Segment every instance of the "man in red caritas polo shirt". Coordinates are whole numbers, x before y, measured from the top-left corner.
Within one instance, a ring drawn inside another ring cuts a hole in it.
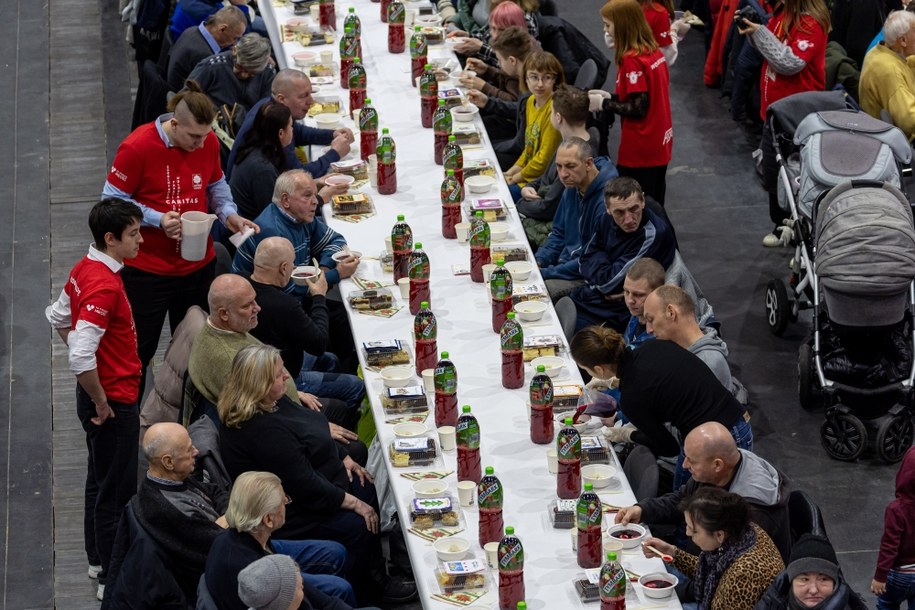
[[[187,261],[180,256],[181,214],[189,211],[214,212],[231,234],[249,227],[257,231],[257,225],[239,216],[220,165],[219,142],[211,128],[215,113],[211,100],[189,81],[189,87],[172,98],[168,106],[172,112],[134,130],[119,146],[102,193],[102,197],[115,197],[133,202],[141,209],[143,218],[141,231],[145,244],[139,256],[128,262],[122,276],[136,324],[139,354],[144,373],[157,348],[166,312],[172,332],[182,320],[188,308],[194,305],[207,309],[206,295],[215,273],[215,256],[212,239],[208,238],[206,254],[200,261]]]
[[[113,199],[104,199],[93,207],[89,216],[89,224],[94,240],[87,256],[74,266],[57,301],[47,308],[46,317],[68,346],[70,369],[77,377],[76,401],[77,413],[87,437],[89,454],[85,493],[84,534],[90,577],[99,579],[98,599],[102,599],[115,536],[122,509],[136,492],[139,426],[138,393],[141,374],[137,348],[137,339],[130,305],[119,273],[125,260],[137,257],[142,239],[140,228],[142,212],[129,202]]]

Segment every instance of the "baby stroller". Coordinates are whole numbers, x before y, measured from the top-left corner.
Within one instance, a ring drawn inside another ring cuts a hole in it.
[[[874,449],[879,459],[896,463],[913,442],[912,399],[915,370],[912,316],[915,309],[915,229],[910,202],[899,188],[902,164],[910,162],[911,154],[907,141],[897,129],[861,113],[846,111],[826,111],[809,114],[798,126],[790,143],[801,147],[790,164],[785,149],[778,147],[780,192],[791,215],[792,243],[795,247],[791,278],[792,300],[783,281],[774,279],[767,287],[766,310],[770,330],[779,336],[802,309],[813,309],[813,332],[798,351],[798,389],[801,405],[808,409],[823,405],[827,416],[821,427],[821,442],[828,455],[838,460],[855,461],[868,447],[869,429],[873,431]]]

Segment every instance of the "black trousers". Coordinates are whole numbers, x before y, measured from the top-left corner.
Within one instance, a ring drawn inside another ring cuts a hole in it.
[[[183,319],[188,309],[195,304],[208,311],[207,294],[214,277],[216,261],[214,259],[201,269],[185,276],[173,276],[159,275],[129,267],[122,269],[121,274],[134,317],[138,343],[138,354],[141,362],[143,374],[139,394],[141,398],[144,394],[147,368],[157,349],[166,313],[172,333]]]
[[[100,427],[90,421],[96,414],[95,404],[87,393],[77,383],[76,398],[77,414],[85,432],[88,451],[87,475],[85,487],[84,530],[85,547],[89,564],[103,566],[98,581],[105,585],[115,537],[122,510],[137,490],[139,426],[139,410],[136,402],[128,404],[108,401],[116,417],[107,419]]]
[[[654,199],[662,206],[664,205],[666,192],[666,177],[667,165],[650,167],[630,167],[618,165],[617,169],[620,176],[633,178],[638,182],[641,187],[644,194]]]

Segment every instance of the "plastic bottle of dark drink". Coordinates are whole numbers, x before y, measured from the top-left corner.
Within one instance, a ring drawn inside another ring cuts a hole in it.
[[[360,155],[363,161],[366,161],[371,154],[375,154],[377,148],[378,138],[378,116],[377,111],[371,104],[371,100],[366,98],[361,110],[359,117],[360,145]]]
[[[523,571],[524,557],[523,548],[520,540],[516,537],[512,526],[506,526],[505,531],[505,536],[501,541],[498,548],[499,594],[499,610],[514,610],[520,601],[524,601],[525,593]]]
[[[502,327],[507,318],[507,314],[512,310],[513,303],[512,300],[513,282],[511,274],[504,265],[504,258],[500,257],[495,260],[497,267],[491,274],[489,283],[491,300],[491,308],[492,326],[493,332],[501,332]]]
[[[366,99],[366,94],[367,80],[366,71],[359,57],[353,58],[353,63],[350,68],[348,81],[349,83],[349,108],[350,118],[353,118],[355,111],[362,108]]]
[[[503,529],[503,488],[499,479],[495,476],[493,467],[487,465],[485,472],[477,487],[479,514],[479,543],[481,547],[490,542],[497,542],[501,540]]]
[[[396,224],[393,226],[391,234],[393,257],[393,271],[395,284],[399,279],[408,277],[410,255],[413,249],[413,239],[411,227],[404,220],[404,215],[398,215]]]
[[[422,32],[421,26],[415,26],[413,34],[410,43],[411,65],[411,76],[410,81],[412,86],[416,87],[416,79],[421,76],[427,63],[428,49],[428,45],[426,37]]]
[[[457,477],[459,481],[468,480],[479,483],[481,479],[481,462],[479,450],[480,440],[480,431],[478,421],[470,412],[470,406],[466,405],[462,409],[462,414],[458,419],[456,427],[457,465]]]
[[[608,552],[607,560],[601,568],[599,582],[599,592],[601,604],[600,610],[625,610],[626,605],[625,601],[627,582],[626,573],[618,561],[616,552]]]
[[[456,426],[458,418],[457,382],[458,378],[455,365],[449,358],[449,353],[442,351],[440,360],[436,363],[434,371],[435,401],[434,417],[436,427],[447,426]]]
[[[380,194],[388,195],[396,192],[397,188],[396,163],[396,147],[393,138],[391,137],[387,128],[383,128],[381,137],[376,148],[377,162],[377,189]]]
[[[447,170],[447,174],[442,183],[441,190],[442,216],[442,236],[449,239],[456,239],[457,235],[455,225],[461,222],[461,204],[464,197],[463,188],[455,177],[452,170]]]
[[[344,21],[344,28],[349,27],[352,31],[353,35],[357,38],[361,37],[361,21],[355,11],[355,7],[349,7],[347,15]]]
[[[594,491],[591,483],[585,483],[583,492],[579,498],[576,509],[577,545],[577,555],[578,565],[583,568],[596,568],[601,566],[602,548],[602,532],[601,528],[602,508],[601,502],[598,496]]]
[[[436,164],[443,165],[443,154],[444,148],[447,144],[448,138],[452,130],[452,117],[450,111],[447,106],[445,100],[439,98],[433,118],[434,142],[434,160]]]
[[[537,444],[547,444],[552,442],[554,438],[553,415],[552,409],[554,390],[552,380],[545,372],[545,365],[538,365],[529,387],[529,395],[531,407],[530,426],[530,433],[531,441]]]
[[[572,423],[572,418],[566,418],[564,424],[557,436],[557,457],[558,461],[557,484],[557,496],[562,499],[573,499],[579,496],[581,489],[580,463],[581,459],[581,438],[579,433]]]
[[[336,16],[334,0],[319,0],[319,17],[320,27],[323,29],[327,29],[336,30]]]
[[[448,141],[443,150],[443,163],[445,170],[452,169],[462,186],[464,185],[464,166],[463,155],[461,147],[456,143],[455,136],[449,135]]]
[[[523,332],[520,324],[516,321],[514,312],[508,312],[507,318],[500,331],[502,386],[508,389],[514,389],[522,387],[524,382],[523,355]]]
[[[420,78],[421,121],[423,128],[433,128],[433,116],[439,100],[438,95],[438,82],[431,64],[426,64],[423,72]]]
[[[350,71],[354,58],[360,55],[358,48],[359,44],[358,38],[353,31],[352,25],[344,25],[344,33],[340,41],[340,82],[342,88],[349,89],[349,79]]]
[[[437,321],[427,301],[422,301],[419,310],[415,315],[413,328],[415,344],[415,370],[417,375],[421,376],[423,370],[434,367],[436,363],[437,351]]]
[[[472,281],[482,283],[484,279],[482,267],[487,264],[490,264],[490,229],[488,223],[484,220],[482,211],[477,211],[471,221],[471,226],[469,232],[471,277]]]
[[[404,5],[398,0],[392,0],[389,5],[387,11],[388,35],[388,49],[389,53],[403,53],[405,49],[405,35],[404,31],[405,11]]]
[[[380,17],[381,21],[387,23],[388,13],[388,8],[392,0],[380,0]]]
[[[431,298],[429,282],[430,274],[430,266],[428,256],[422,250],[421,242],[416,242],[410,256],[408,273],[409,281],[409,305],[411,314],[415,315],[420,312],[422,302],[431,303]],[[434,350],[432,355],[433,363],[438,351]],[[430,365],[422,368],[431,368]],[[421,372],[424,369],[417,369]]]

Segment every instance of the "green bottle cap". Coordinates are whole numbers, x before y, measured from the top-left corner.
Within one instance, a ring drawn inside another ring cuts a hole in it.
[[[353,7],[349,7],[348,12],[352,14],[355,13],[355,8]]]
[[[616,552],[608,552],[607,555],[607,559],[610,561],[616,561],[617,557],[617,556]]]
[[[425,70],[432,70],[433,66],[432,64],[426,63],[424,67]]]
[[[505,530],[505,534],[508,536],[514,535],[515,530],[513,526],[506,526]]]
[[[452,177],[454,176],[454,170],[452,169],[447,169],[446,172],[447,176]]]
[[[485,473],[486,475],[490,475],[494,474],[494,469],[492,466],[489,466],[485,467]]]
[[[506,316],[508,320],[514,320],[516,316],[515,317],[515,312],[511,311],[513,312],[508,312],[507,316]]]
[[[445,106],[446,102],[444,99],[439,99],[438,101],[438,105],[441,106]]]
[[[398,214],[397,217],[397,222],[404,221],[405,217],[403,214]]]
[[[525,601],[519,601],[517,604],[517,610],[527,610],[527,605]]]
[[[388,135],[389,133],[389,129],[387,128],[382,128],[382,134],[384,135]]]
[[[479,210],[475,212],[475,217],[483,218],[483,212],[480,210]]]
[[[495,262],[499,266],[505,265],[504,264],[504,257],[498,257]],[[452,171],[454,170],[450,170],[448,171]]]
[[[345,25],[344,30],[345,33],[351,33],[352,29],[351,25]]]
[[[414,245],[414,249],[417,250],[422,248],[422,243],[420,242],[416,242]]]
[[[361,62],[361,58],[359,57],[354,57],[353,60],[354,63],[359,63]]]
[[[545,373],[545,365],[539,364],[538,364],[536,369],[537,371],[537,373]]]
[[[470,413],[471,407],[468,405],[464,405],[462,408],[462,412],[465,413]]]
[[[423,27],[418,25],[414,27],[414,31],[418,33],[421,33],[421,27]]]
[[[564,419],[564,424],[568,426],[572,426],[573,424],[573,419],[569,417],[568,417]]]
[[[368,105],[371,104],[371,99],[366,97],[364,105]]]
[[[593,489],[593,484],[591,483],[585,483],[584,485],[584,489],[587,493],[587,491],[592,491]]]
[[[441,351],[441,357],[442,359],[446,359],[449,357],[449,353],[447,351],[443,351],[442,353]]]
[[[448,137],[448,141],[450,142],[454,142],[455,140],[455,136],[453,135],[449,135]],[[444,101],[443,99],[442,101]]]
[[[420,305],[421,307],[421,309],[427,309],[429,308],[429,304],[428,301],[422,301]]]

